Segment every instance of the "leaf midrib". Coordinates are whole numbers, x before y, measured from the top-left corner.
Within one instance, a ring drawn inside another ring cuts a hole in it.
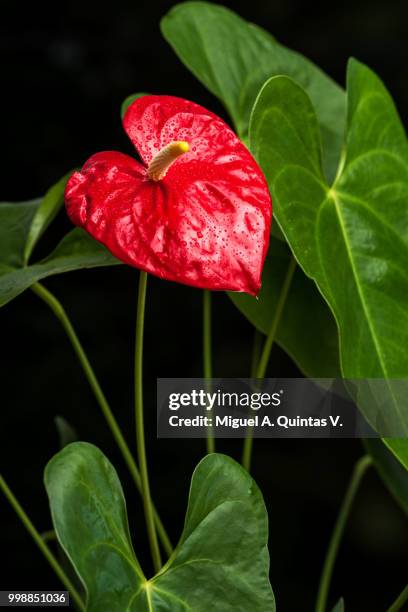
[[[396,411],[401,419],[401,423],[404,423],[404,419],[400,407],[399,403],[396,399],[393,391],[388,381],[389,377],[387,368],[385,364],[380,344],[375,330],[371,321],[369,308],[367,304],[354,260],[351,246],[349,242],[341,210],[341,205],[336,196],[338,194],[332,189],[328,197],[333,200],[343,238],[353,274],[357,290],[363,309],[370,334],[372,338],[381,368],[384,374],[384,377],[395,407]]]
[[[341,205],[337,198],[337,193],[332,189],[328,195],[329,199],[333,200],[343,239],[346,249],[358,294],[362,305],[365,316],[379,360],[382,369],[385,377],[387,377],[387,369],[384,362],[377,335],[372,325],[370,314],[365,298],[359,278],[358,272],[355,264],[351,246],[347,234],[341,209]]]
[[[360,281],[358,272],[355,264],[351,246],[347,234],[343,217],[341,211],[341,207],[336,195],[340,195],[341,191],[336,191],[336,185],[342,181],[355,163],[360,162],[364,158],[377,154],[388,156],[408,170],[408,162],[402,157],[392,151],[378,147],[358,155],[346,164],[342,172],[334,183],[331,189],[322,180],[320,174],[311,172],[309,168],[293,163],[289,166],[301,167],[303,171],[308,172],[314,179],[320,183],[327,193],[326,199],[322,201],[319,207],[319,214],[328,196],[333,200],[343,239],[349,259],[358,294],[375,348],[379,360],[380,366],[384,374],[384,378],[388,378],[388,373],[380,343],[370,317],[370,312]],[[304,147],[303,138],[299,134],[294,123],[287,119],[286,115],[282,112],[282,114],[291,126],[293,132]],[[398,414],[402,418],[400,407],[388,383],[387,384]],[[316,161],[319,165],[319,160],[307,150],[307,157],[313,168]],[[287,168],[287,166],[281,169],[274,178],[273,183],[276,183],[279,177]],[[377,215],[377,218],[391,230],[395,231],[388,223],[384,223],[382,217]],[[261,125],[267,112],[265,110],[259,123]],[[371,207],[366,204],[367,208],[374,214]],[[272,107],[273,111],[277,107]]]

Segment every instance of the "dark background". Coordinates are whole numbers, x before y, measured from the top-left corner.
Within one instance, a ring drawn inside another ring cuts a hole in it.
[[[40,195],[68,170],[83,163],[94,152],[107,149],[131,150],[120,124],[119,109],[123,98],[136,91],[172,94],[192,99],[221,114],[220,104],[188,73],[159,34],[159,19],[174,2],[143,2],[119,0],[115,2],[1,3],[2,149],[4,156],[0,199],[23,200]],[[141,504],[62,329],[46,306],[28,292],[0,311],[1,357],[1,469],[40,531],[51,528],[42,476],[45,463],[59,448],[53,417],[61,414],[78,430],[80,438],[98,444],[117,467],[126,489],[136,549],[143,566],[150,571]],[[265,496],[270,518],[271,577],[280,612],[312,610],[318,578],[328,538],[355,460],[363,453],[360,442],[349,440],[259,440],[255,445],[253,473]],[[352,55],[376,69],[390,89],[405,122],[408,116],[407,60],[408,3],[385,1],[329,3],[323,5],[296,0],[223,3],[271,31],[281,42],[303,53],[343,84],[347,58]],[[205,446],[199,441],[159,441],[155,439],[155,377],[201,376],[201,295],[200,291],[152,279],[149,286],[146,338],[146,403],[149,460],[154,497],[175,542],[181,530],[190,475]],[[70,274],[45,283],[62,300],[75,325],[133,448],[132,365],[134,318],[137,290],[137,271],[123,267]],[[385,611],[406,582],[407,530],[404,517],[375,474],[370,472],[361,487],[340,552],[333,582],[332,599],[344,595],[348,612]],[[0,502],[1,530],[1,589],[59,589],[58,581],[4,500]],[[214,356],[216,376],[244,376],[248,375],[252,328],[223,294],[214,294]],[[276,346],[270,362],[270,375],[297,375],[295,367]],[[61,215],[37,255],[53,245],[70,224]],[[222,440],[217,447],[240,457],[240,443]]]

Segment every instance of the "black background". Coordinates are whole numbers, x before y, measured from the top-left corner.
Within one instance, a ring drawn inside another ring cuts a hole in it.
[[[124,97],[136,91],[172,94],[192,99],[221,114],[221,106],[186,70],[161,37],[158,20],[174,3],[118,0],[114,2],[1,3],[2,149],[4,156],[0,199],[13,201],[37,197],[68,170],[83,163],[95,151],[110,149],[132,151],[120,125],[119,108]],[[62,414],[78,430],[80,438],[98,444],[117,467],[127,492],[130,519],[138,558],[150,573],[141,504],[60,325],[42,302],[28,292],[0,311],[1,357],[1,470],[40,530],[50,529],[47,501],[41,480],[45,463],[59,448],[53,417]],[[255,446],[253,473],[264,494],[270,517],[271,580],[281,612],[312,610],[318,578],[328,538],[354,462],[363,451],[358,441],[258,440]],[[387,1],[325,3],[279,0],[272,2],[255,0],[227,4],[245,17],[270,30],[281,42],[304,53],[343,85],[347,58],[352,55],[376,69],[390,89],[405,122],[408,116],[407,43],[408,3]],[[155,439],[155,377],[201,376],[201,291],[151,279],[148,297],[145,368],[149,460],[154,497],[175,542],[181,530],[190,475],[205,447],[200,441],[159,441]],[[133,449],[132,364],[134,321],[138,276],[136,270],[121,268],[81,272],[49,280],[45,283],[62,300],[73,321]],[[333,582],[331,601],[343,594],[348,612],[384,611],[406,582],[407,532],[404,516],[373,472],[362,485],[340,552]],[[4,500],[0,502],[1,524],[1,588],[40,589],[60,588],[57,580]],[[223,294],[214,294],[214,364],[216,376],[247,376],[252,336],[251,327]],[[296,369],[278,347],[274,347],[269,369],[270,375],[296,375]],[[37,252],[38,257],[49,249],[70,225],[62,214]],[[220,441],[218,448],[239,458],[240,444],[236,441]]]

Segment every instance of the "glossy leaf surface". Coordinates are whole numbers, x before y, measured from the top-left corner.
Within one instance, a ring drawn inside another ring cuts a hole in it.
[[[345,100],[344,91],[314,64],[301,55],[279,44],[270,34],[259,27],[247,22],[227,8],[206,2],[185,2],[172,8],[162,21],[161,26],[163,35],[183,62],[204,85],[223,102],[232,118],[239,135],[246,139],[251,110],[261,86],[272,76],[282,74],[289,75],[305,87],[315,105],[323,136],[325,165],[329,177],[333,177],[340,153],[345,123]]]
[[[312,103],[304,90],[288,77],[275,77],[266,83],[259,96],[252,115],[250,130],[251,146],[266,175],[273,195],[276,214],[295,256],[307,275],[314,279],[336,317],[340,333],[342,371],[346,378],[405,378],[408,374],[408,147],[404,131],[390,96],[377,76],[366,67],[352,60],[348,72],[348,130],[346,140],[346,154],[333,187],[329,187],[324,178],[321,160],[321,140],[318,122]],[[408,432],[408,409],[404,398],[396,396],[391,385],[387,413],[382,415],[385,422]],[[364,405],[363,410],[370,421],[370,406]]]
[[[202,460],[193,474],[184,529],[179,543],[172,557],[159,573],[147,581],[135,556],[130,538],[123,492],[115,470],[103,454],[95,446],[85,443],[75,443],[68,446],[54,457],[46,467],[45,482],[50,501],[54,525],[61,544],[74,565],[86,588],[88,596],[87,612],[106,610],[113,612],[181,612],[187,610],[206,612],[211,609],[221,609],[225,612],[273,612],[275,608],[273,594],[268,580],[269,560],[267,548],[267,516],[261,493],[252,479],[237,463],[225,455],[211,454]]]
[[[20,267],[24,265],[24,251],[32,221],[40,204],[40,198],[25,202],[17,203],[0,202],[0,274],[10,268],[16,267]]]
[[[101,245],[93,240],[81,229],[75,229],[67,234],[52,253],[46,258],[34,264],[24,265],[25,257],[39,237],[45,226],[39,231],[39,224],[33,234],[33,220],[39,219],[39,208],[44,200],[37,199],[28,202],[18,203],[0,203],[0,306],[4,305],[36,282],[49,276],[78,269],[119,264],[120,262],[116,259]],[[27,244],[32,244],[27,252]],[[42,221],[47,225],[44,216]],[[31,243],[27,242],[31,235]]]

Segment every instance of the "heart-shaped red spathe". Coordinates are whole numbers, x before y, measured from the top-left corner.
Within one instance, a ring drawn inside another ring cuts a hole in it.
[[[241,291],[256,295],[260,289],[262,269],[268,246],[272,211],[270,194],[262,172],[248,151],[228,126],[218,117],[195,103],[169,96],[143,96],[132,103],[124,117],[124,127],[144,163],[118,152],[102,152],[91,157],[80,171],[73,174],[66,187],[65,198],[68,213],[73,222],[103,244],[118,258],[128,264],[165,279],[207,289]],[[147,167],[163,148],[174,141],[186,141],[190,149],[172,162],[163,179],[155,181],[149,178]]]

